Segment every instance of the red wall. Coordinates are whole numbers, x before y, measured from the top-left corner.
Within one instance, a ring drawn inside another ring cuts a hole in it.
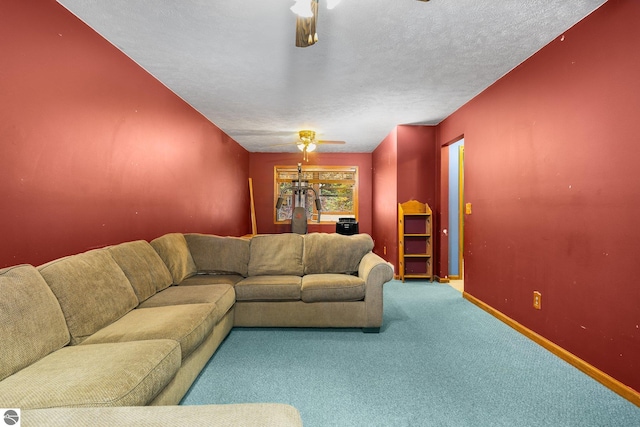
[[[637,52],[640,41],[640,2],[633,0],[610,0],[599,9],[559,37],[444,121],[440,127],[440,144],[465,134],[465,200],[473,203],[473,213],[465,218],[465,291],[476,297],[636,390],[640,390],[640,288],[634,279],[640,272],[638,260],[640,229],[637,225],[640,208],[640,144],[638,140],[640,133],[640,56]],[[542,293],[542,311],[532,309],[532,294],[535,289]]]
[[[398,161],[397,127],[383,140],[373,152],[372,161],[373,201],[372,205],[373,221],[373,230],[375,241],[375,252],[396,267],[398,263],[398,253],[397,249],[398,241],[397,215]]]
[[[274,224],[274,166],[296,166],[300,161],[304,165],[337,166],[357,166],[359,174],[358,205],[358,225],[360,233],[372,234],[372,213],[370,208],[372,204],[371,153],[327,153],[317,152],[309,153],[309,162],[302,161],[302,153],[250,153],[250,173],[253,183],[256,214],[257,232],[261,234],[291,232],[290,224]],[[314,224],[308,226],[309,232],[321,232],[332,233],[336,231],[335,224]]]
[[[39,264],[55,258],[97,247],[134,239],[151,239],[171,231],[195,231],[239,235],[250,231],[248,187],[249,153],[105,40],[52,0],[4,1],[0,7],[0,100],[0,152],[2,160],[0,186],[3,202],[0,211],[0,267],[21,263]]]
[[[397,127],[397,158],[398,188],[397,192],[398,202],[405,202],[412,199],[428,204],[433,210],[436,202],[436,189],[437,185],[436,178],[436,150],[440,148],[436,143],[436,126],[424,126],[402,125]]]
[[[396,127],[373,152],[373,192],[374,232],[376,243],[375,251],[395,266],[398,275],[398,234],[397,217],[398,203],[405,202],[412,199],[428,203],[433,210],[435,206],[437,184],[436,179],[436,127],[430,126],[416,126],[402,125]]]

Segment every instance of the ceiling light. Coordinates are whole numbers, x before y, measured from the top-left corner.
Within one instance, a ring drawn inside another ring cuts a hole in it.
[[[341,0],[327,0],[327,9],[332,9],[339,4]]]
[[[298,143],[297,146],[300,151],[305,151],[305,146],[307,152],[311,152],[315,150],[317,146],[316,145],[315,143],[311,142],[306,142],[308,143],[300,142],[302,143]]]
[[[311,8],[311,0],[296,0],[296,3],[289,9],[301,17],[308,18],[313,17],[313,12]]]

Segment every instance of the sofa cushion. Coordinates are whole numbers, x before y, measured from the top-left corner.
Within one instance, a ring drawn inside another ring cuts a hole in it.
[[[173,286],[155,295],[139,305],[138,309],[156,307],[160,307],[173,305],[210,303],[216,305],[217,314],[215,320],[217,323],[235,303],[235,292],[233,287],[227,284],[221,284],[219,285],[185,286]]]
[[[17,407],[25,409],[77,406],[113,406],[146,405],[172,380],[181,364],[180,348],[177,342],[170,340],[148,340],[128,343],[69,346],[52,353],[44,358],[0,382],[0,407]]]
[[[245,279],[235,285],[236,301],[268,301],[275,300],[279,301],[294,300],[300,300],[301,277],[297,276],[291,276],[282,275],[278,276],[252,276]]]
[[[139,303],[130,283],[124,273],[106,249],[99,249],[56,260],[38,267],[40,272],[57,298],[64,314],[71,337],[71,344],[78,344],[97,331],[115,321],[131,310]]]
[[[234,237],[223,237],[214,235],[198,234],[193,233],[184,235],[198,272],[215,273],[219,274],[230,273],[238,274],[246,277],[248,273],[250,239]]]
[[[69,334],[62,311],[54,295],[36,268],[30,265],[21,265],[0,270],[0,326],[0,341],[2,348],[0,352],[0,381],[12,374],[44,357],[50,353],[65,346],[70,340]]]
[[[203,285],[226,284],[233,286],[240,281],[244,279],[244,277],[238,274],[199,274],[187,278],[180,283],[180,286],[196,286]]]
[[[357,273],[359,264],[362,257],[373,249],[374,243],[371,237],[367,234],[347,235],[343,235],[332,233],[312,233],[304,236],[304,274],[337,273],[343,273],[352,274]]]
[[[95,333],[84,341],[83,345],[103,343],[128,342],[132,341],[156,339],[171,339],[179,342],[183,360],[189,356],[203,341],[210,334],[220,317],[215,304],[186,304],[181,305],[145,308],[133,310],[117,321]]]
[[[128,242],[107,248],[114,259],[122,269],[131,284],[139,302],[143,301],[155,294],[155,293],[168,287],[172,284],[172,276],[168,269],[158,254],[148,242],[143,240]]]
[[[365,281],[359,277],[345,274],[313,274],[302,277],[301,296],[302,301],[307,302],[353,301],[359,301],[364,299],[365,295]]]
[[[250,256],[248,270],[248,276],[277,275],[291,275],[302,276],[304,272],[303,263],[303,248],[304,240],[302,235],[290,233],[280,234],[259,235],[252,237],[250,245]]]
[[[196,274],[197,272],[196,266],[188,247],[184,235],[179,233],[170,233],[155,239],[150,242],[152,246],[160,256],[171,273],[174,284],[178,284],[186,278]]]

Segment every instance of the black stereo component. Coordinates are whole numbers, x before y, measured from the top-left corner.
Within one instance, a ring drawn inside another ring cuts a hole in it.
[[[358,223],[355,218],[339,218],[339,220],[336,224],[336,233],[344,235],[353,235],[359,233],[358,227]]]

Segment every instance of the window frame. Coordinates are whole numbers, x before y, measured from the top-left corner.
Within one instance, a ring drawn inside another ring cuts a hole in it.
[[[334,224],[338,222],[338,217],[354,217],[357,222],[359,215],[358,210],[359,170],[359,166],[333,166],[310,165],[306,166],[302,166],[302,173],[310,173],[334,172],[353,173],[354,179],[334,180],[325,180],[318,178],[301,181],[309,184],[315,190],[319,197],[323,197],[320,191],[320,184],[324,184],[345,183],[352,184],[352,191],[353,211],[322,211],[320,224]],[[278,220],[278,211],[276,208],[277,201],[280,195],[280,184],[286,182],[291,182],[291,179],[279,179],[280,173],[294,173],[297,178],[298,165],[276,165],[274,168],[274,176],[273,183],[274,187],[273,206],[273,220],[274,224],[289,224],[292,220],[289,218]],[[306,219],[308,224],[317,224],[317,211],[315,206],[312,202],[312,216]],[[325,215],[330,215],[333,219],[325,220]],[[291,192],[287,192],[286,196],[294,197]]]

